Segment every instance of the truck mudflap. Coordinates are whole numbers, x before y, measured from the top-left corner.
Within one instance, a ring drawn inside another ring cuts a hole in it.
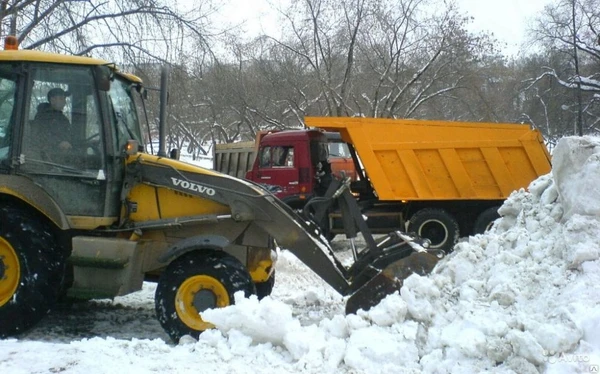
[[[170,161],[154,160],[146,156],[129,165],[126,180],[132,186],[137,182],[175,190],[212,200],[231,207],[231,219],[238,221],[248,221],[261,228],[276,241],[279,246],[288,250],[338,292],[345,296],[351,295],[347,311],[352,313],[359,309],[367,309],[376,304],[385,296],[399,290],[403,280],[412,273],[428,274],[439,258],[435,255],[428,253],[428,240],[397,231],[377,240],[371,235],[356,201],[349,191],[349,180],[334,179],[325,195],[312,204],[316,215],[301,216],[287,205],[256,184],[217,173],[205,173],[182,170]],[[320,218],[335,201],[341,207],[346,237],[351,239],[354,262],[351,266],[343,266],[315,222],[320,222]],[[354,239],[359,231],[362,235],[367,246],[358,251],[354,246]]]

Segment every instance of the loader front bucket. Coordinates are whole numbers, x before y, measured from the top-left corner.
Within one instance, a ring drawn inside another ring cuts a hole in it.
[[[426,275],[431,272],[439,260],[438,256],[425,252],[413,252],[408,256],[390,264],[352,294],[347,301],[346,306],[346,314],[354,314],[360,309],[367,310],[376,305],[388,295],[392,294],[397,291],[399,292],[404,280],[412,274]]]
[[[443,253],[429,248],[429,240],[421,238],[415,235],[398,231],[391,232],[385,237],[375,240],[362,217],[358,205],[348,189],[342,186],[342,180],[329,186],[340,207],[343,217],[350,218],[343,224],[348,238],[355,238],[357,230],[361,232],[367,246],[360,250],[355,250],[353,264],[347,268],[341,264],[329,246],[310,224],[297,217],[289,207],[277,200],[261,207],[274,219],[268,222],[258,223],[281,244],[293,253],[330,285],[343,295],[350,295],[346,305],[346,314],[356,313],[359,309],[367,310],[376,305],[388,295],[400,290],[404,280],[412,274],[427,275],[432,271]]]

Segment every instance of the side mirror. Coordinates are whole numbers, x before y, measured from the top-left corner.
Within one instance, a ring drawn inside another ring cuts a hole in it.
[[[141,84],[137,84],[136,87],[136,89],[144,100],[147,100],[148,98],[148,92]]]
[[[110,91],[110,85],[112,77],[112,70],[107,66],[104,65],[100,66],[94,66],[94,77],[97,89],[101,91]]]

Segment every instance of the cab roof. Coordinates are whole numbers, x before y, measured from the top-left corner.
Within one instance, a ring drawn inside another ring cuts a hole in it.
[[[280,140],[284,139],[287,140],[291,139],[308,138],[318,138],[324,136],[324,132],[320,130],[316,129],[298,129],[294,130],[290,129],[290,130],[279,131],[269,132],[265,136],[273,140],[276,139]]]
[[[0,61],[17,61],[38,62],[64,64],[79,65],[96,65],[94,66],[104,65],[108,66],[117,74],[128,80],[138,83],[143,82],[140,78],[134,75],[118,71],[118,70],[115,64],[101,59],[79,56],[66,55],[53,53],[29,50],[0,50]]]

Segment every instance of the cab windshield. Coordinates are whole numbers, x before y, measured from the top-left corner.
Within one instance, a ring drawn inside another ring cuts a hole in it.
[[[143,140],[139,124],[139,120],[134,99],[133,91],[135,91],[135,85],[118,76],[112,82],[108,93],[110,100],[110,104],[112,107],[112,114],[111,118],[112,124],[112,128],[115,129],[116,151],[122,149],[129,139],[137,140],[140,145],[143,145]]]

